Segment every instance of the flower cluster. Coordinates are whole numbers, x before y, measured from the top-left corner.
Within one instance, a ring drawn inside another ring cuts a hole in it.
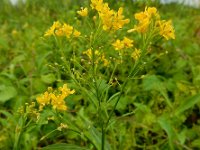
[[[129,48],[133,47],[133,40],[130,39],[126,37],[124,37],[124,39],[120,41],[118,38],[112,45],[114,46],[115,50],[121,50],[125,48]]]
[[[158,33],[162,36],[167,40],[171,39],[175,39],[174,30],[171,21],[160,20],[160,16],[156,8],[154,7],[146,7],[144,12],[140,12],[135,14],[135,19],[138,20],[138,24],[132,29],[128,30],[128,32],[131,32],[136,31],[140,33],[145,33],[152,29]]]
[[[103,62],[104,67],[105,66],[108,66],[109,62],[105,57],[106,56],[102,53],[101,53],[97,50],[94,51],[94,56],[96,61],[94,62],[96,63],[101,62],[99,61]],[[92,49],[89,49],[85,51],[84,50],[83,54],[87,55],[90,60],[94,59],[92,58],[93,56],[92,57],[93,53],[92,55]]]
[[[111,30],[115,31],[121,29],[125,24],[129,23],[130,20],[128,19],[124,19],[124,16],[122,15],[123,11],[123,9],[121,6],[117,12],[116,12],[113,10],[109,8],[108,3],[103,3],[103,0],[91,0],[91,5],[89,6],[93,7],[91,8],[97,10],[97,11],[102,22],[103,28],[103,30],[109,31]]]
[[[45,32],[44,36],[49,36],[53,35],[58,36],[60,37],[65,36],[68,38],[72,37],[71,36],[75,37],[79,37],[81,33],[75,29],[71,26],[67,24],[66,23],[62,24],[58,21],[54,22],[52,26]]]
[[[162,21],[158,21],[157,24],[160,30],[159,29],[159,34],[163,36],[166,40],[169,40],[171,37],[171,39],[175,39],[174,28],[173,30],[172,21],[170,20],[168,21],[164,20],[160,20]]]
[[[67,84],[64,84],[62,88],[61,86],[58,90],[53,90],[50,86],[48,89],[48,91],[47,91],[43,94],[37,97],[36,99],[40,106],[40,108],[38,109],[42,110],[44,106],[49,105],[49,104],[52,105],[53,109],[62,110],[67,110],[67,107],[65,103],[64,99],[75,92],[75,90],[70,90],[67,86]]]

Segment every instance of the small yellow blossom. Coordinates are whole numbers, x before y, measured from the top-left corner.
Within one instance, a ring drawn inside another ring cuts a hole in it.
[[[124,48],[124,43],[122,42],[118,39],[112,44],[114,46],[115,50],[120,50]]]
[[[90,61],[92,58],[92,49],[89,49],[85,51],[82,53],[85,54],[89,57]],[[94,54],[96,55],[94,56],[99,56],[99,54],[100,54],[98,50],[95,50]]]
[[[123,11],[123,9],[121,6],[117,12],[116,12],[113,10],[109,8],[108,3],[103,3],[103,0],[91,0],[91,5],[89,5],[93,8],[91,9],[96,9],[102,22],[102,24],[103,30],[108,31],[112,30],[115,31],[121,29],[125,24],[129,23],[130,20],[128,19],[124,19],[124,16],[122,15]]]
[[[38,96],[36,99],[40,106],[40,110],[42,110],[45,105],[50,105],[48,104],[52,105],[53,109],[60,110],[62,111],[67,110],[67,105],[66,107],[65,101],[64,99],[69,96],[69,95],[74,94],[75,90],[70,90],[67,86],[67,84],[64,84],[62,88],[61,86],[58,91],[56,90],[52,91],[54,90],[52,88],[48,88],[48,92],[47,90],[43,95]]]
[[[64,23],[61,29],[63,31],[63,35],[67,37],[67,38],[71,38],[70,37],[73,31],[73,27],[65,23]]]
[[[115,50],[121,50],[125,48],[129,48],[133,47],[133,40],[130,39],[126,37],[124,37],[124,38],[121,42],[118,38],[112,45],[114,46]]]
[[[105,57],[106,56],[102,53],[101,53],[97,50],[96,49],[94,53],[95,57],[94,55],[95,59],[95,62],[96,64],[100,62],[100,61],[103,62],[103,63],[104,66],[108,66],[109,62]],[[87,50],[82,53],[85,54],[90,58],[88,59],[92,60],[92,50],[90,49]]]
[[[77,11],[77,12],[80,16],[84,17],[88,15],[88,8],[84,8],[82,6],[80,11]]]
[[[64,84],[62,88],[61,86],[59,89],[60,92],[61,90],[62,94],[63,95],[66,97],[70,95],[75,93],[75,90],[70,90],[67,85],[68,84]]]
[[[65,23],[63,25],[58,21],[57,21],[53,23],[52,27],[50,27],[50,29],[46,31],[44,36],[49,36],[54,35],[59,37],[66,36],[68,38],[70,38],[72,34],[74,37],[79,37],[81,33],[75,29],[71,26]]]
[[[54,22],[52,26],[49,28],[51,29],[49,29],[45,32],[44,36],[50,36],[55,34],[56,30],[59,30],[57,29],[61,28],[62,25],[61,24],[59,21],[55,21],[57,22]]]
[[[102,55],[101,60],[103,61],[103,65],[106,66],[110,65],[109,64],[109,62],[105,57],[105,55]]]
[[[158,33],[162,36],[167,40],[171,39],[175,39],[175,35],[174,32],[175,32],[173,27],[172,24],[171,20],[167,21],[163,20],[158,22],[160,32]]]
[[[89,5],[93,8],[91,9],[96,9],[97,11],[101,11],[103,3],[103,0],[91,0],[91,4]]]
[[[41,95],[36,98],[37,101],[40,105],[40,109],[41,111],[44,106],[49,104],[50,102],[50,95],[47,91],[42,95]]]
[[[53,107],[53,109],[62,110],[60,111],[64,110],[62,111],[67,110],[67,107],[64,100],[65,96],[63,95],[59,95],[61,94],[57,95],[53,94],[55,93],[51,93],[51,104]]]
[[[131,55],[132,58],[136,61],[140,58],[141,52],[141,50],[140,49],[136,49],[135,47],[135,49]]]
[[[133,40],[130,39],[126,37],[125,36],[122,42],[124,45],[124,47],[129,48],[133,47]]]
[[[79,31],[75,30],[74,29],[73,36],[75,37],[79,37],[81,34]]]
[[[137,31],[140,33],[144,33],[147,32],[148,29],[151,22],[153,18],[159,18],[159,15],[156,8],[154,7],[146,7],[144,12],[140,12],[135,14],[135,19],[138,20],[139,23],[132,29],[128,30],[128,32],[132,32]]]

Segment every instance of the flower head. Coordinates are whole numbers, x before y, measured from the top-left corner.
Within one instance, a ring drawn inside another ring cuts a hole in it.
[[[40,106],[40,110],[42,110],[45,105],[49,105],[49,104],[54,108],[52,109],[61,110],[59,111],[67,110],[67,107],[65,103],[65,98],[72,94],[74,94],[75,90],[70,90],[67,86],[67,84],[64,84],[62,88],[61,86],[58,90],[53,90],[52,88],[48,88],[48,91],[47,91],[43,94],[37,97],[36,99]]]
[[[172,24],[171,20],[167,21],[163,20],[158,22],[159,30],[159,34],[165,38],[167,40],[171,39],[175,39],[175,35],[174,32],[175,32],[173,27]]]

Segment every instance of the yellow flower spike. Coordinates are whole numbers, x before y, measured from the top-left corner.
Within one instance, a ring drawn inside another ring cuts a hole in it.
[[[130,48],[133,47],[133,40],[130,39],[126,37],[125,36],[122,42],[126,48]]]
[[[84,17],[88,15],[88,8],[86,8],[88,7],[84,8],[82,6],[80,11],[77,11],[77,12],[80,16]]]
[[[165,38],[167,40],[171,39],[175,39],[175,36],[174,31],[175,33],[173,26],[172,25],[172,21],[171,20],[167,21],[163,20],[158,22],[159,30],[160,30],[159,34]]]
[[[135,47],[135,49],[131,55],[132,58],[136,61],[140,58],[141,52],[141,50],[140,49],[136,49]]]
[[[115,50],[120,50],[124,48],[124,43],[122,42],[118,39],[112,44],[114,46]]]

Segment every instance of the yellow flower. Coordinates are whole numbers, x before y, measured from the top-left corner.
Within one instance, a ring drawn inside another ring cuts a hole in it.
[[[95,10],[100,11],[102,8],[103,0],[91,0],[91,4],[89,5],[93,8],[91,9],[97,9]]]
[[[130,39],[126,37],[125,36],[122,42],[126,48],[130,48],[133,47],[133,40]]]
[[[77,11],[77,12],[80,16],[84,17],[88,15],[88,8],[84,8],[82,6],[80,11]]]
[[[103,0],[91,0],[91,5],[89,5],[93,8],[91,9],[96,9],[98,12],[100,18],[102,22],[103,30],[109,31],[111,30],[115,31],[121,29],[125,24],[129,23],[130,20],[128,19],[124,19],[124,16],[122,15],[123,11],[123,9],[121,6],[117,12],[114,12],[116,11],[110,9],[108,5],[108,3],[103,3]]]
[[[140,33],[144,33],[147,32],[148,29],[151,22],[152,22],[153,18],[159,19],[159,15],[156,8],[154,7],[146,7],[144,12],[140,12],[135,14],[135,19],[138,20],[139,23],[132,29],[128,30],[128,32],[132,32],[137,31]]]
[[[75,37],[79,37],[81,34],[79,31],[75,30],[74,29],[73,36]]]
[[[109,61],[106,59],[104,53],[101,58],[102,61],[104,66],[108,66],[109,65]]]
[[[51,104],[53,107],[53,109],[61,110],[62,111],[67,110],[67,107],[64,100],[65,96],[60,94],[58,95],[54,95],[56,94],[51,93]]]
[[[140,58],[141,52],[141,50],[140,49],[136,49],[135,47],[135,49],[131,55],[132,58],[136,61]]]
[[[120,50],[124,48],[124,43],[122,42],[118,39],[112,44],[114,46],[115,50]]]
[[[49,28],[51,29],[49,29],[45,32],[44,36],[50,36],[55,34],[56,30],[59,30],[57,29],[61,28],[62,25],[61,24],[59,21],[55,21],[57,22],[54,22],[52,26]]]
[[[37,97],[36,98],[37,101],[40,105],[40,110],[42,110],[44,106],[49,104],[50,102],[50,98],[51,98],[49,93],[46,91],[45,93]]]
[[[65,23],[62,25],[58,20],[56,23],[55,21],[48,31],[46,31],[44,36],[48,36],[55,35],[60,37],[63,36],[67,36],[65,37],[70,38],[73,33],[74,38],[75,37],[79,37],[81,33],[73,28],[73,27]]]
[[[90,49],[87,50],[82,53],[85,54],[89,57],[90,61],[92,58],[92,50]],[[98,50],[95,50],[94,54],[96,55],[94,56],[99,56],[100,54]]]
[[[147,7],[146,6],[145,11],[149,16],[150,17],[157,16],[158,18],[159,15],[156,8],[154,7]]]
[[[71,35],[73,31],[73,27],[65,23],[64,23],[62,27],[63,34],[68,38],[70,38]]]
[[[122,15],[123,11],[123,9],[121,6],[116,14],[115,12],[115,16],[113,18],[113,23],[112,27],[113,25],[113,30],[117,30],[122,28],[124,25],[129,23],[131,21],[128,19],[124,19],[124,16]]]
[[[74,94],[75,90],[70,90],[67,86],[67,84],[64,84],[63,87],[60,87],[59,90],[54,90],[54,92],[52,88],[48,88],[48,92],[47,90],[43,95],[38,96],[36,99],[40,106],[40,110],[42,110],[45,105],[51,104],[54,110],[55,109],[62,111],[67,110],[67,105],[66,107],[65,101],[64,99],[69,96],[69,95]]]
[[[167,21],[163,20],[158,22],[159,30],[160,30],[159,34],[165,38],[167,40],[171,39],[175,39],[175,35],[174,32],[175,32],[173,28],[171,20]]]
[[[61,86],[59,89],[60,92],[61,90],[62,94],[63,95],[66,97],[72,94],[74,94],[75,90],[70,90],[67,85],[68,84],[64,84],[62,88]]]

